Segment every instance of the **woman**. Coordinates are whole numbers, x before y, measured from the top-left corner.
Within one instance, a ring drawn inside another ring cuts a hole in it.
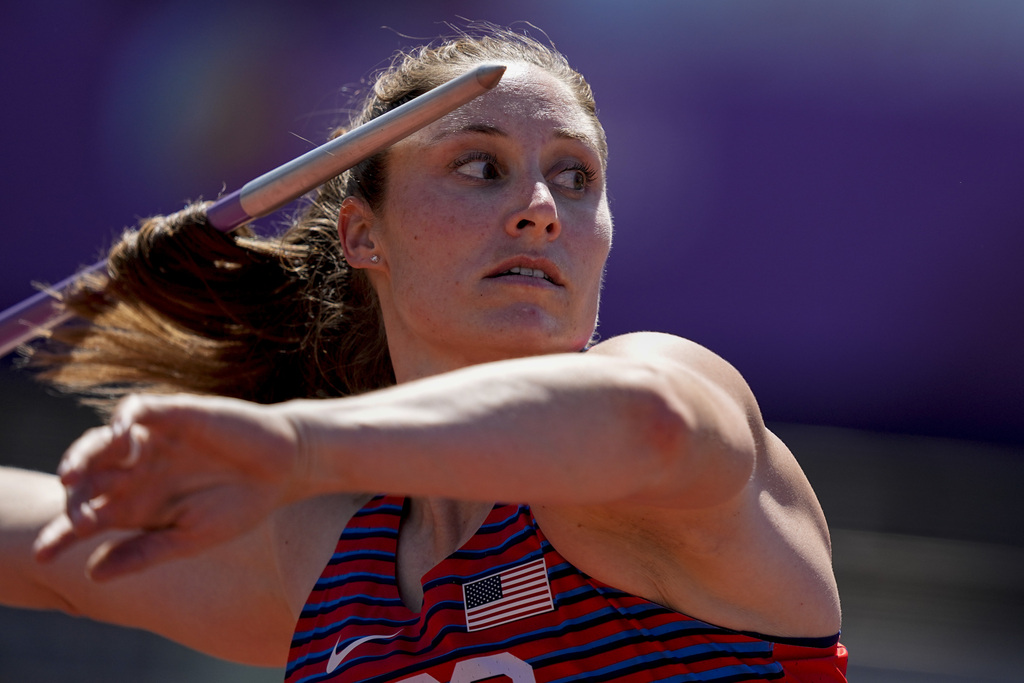
[[[57,482],[39,475],[6,471],[4,483],[30,492],[34,507],[8,525],[6,554],[21,559],[2,571],[5,600],[33,607],[53,607],[151,630],[219,656],[255,664],[288,665],[288,680],[481,681],[501,674],[514,681],[599,680],[844,680],[845,650],[837,644],[840,618],[826,523],[810,486],[787,448],[766,429],[746,383],[726,362],[690,341],[653,333],[629,334],[590,346],[612,226],[605,190],[606,145],[589,88],[561,56],[523,37],[498,31],[441,44],[406,57],[380,78],[358,124],[486,60],[509,64],[500,86],[324,186],[297,226],[279,242],[223,238],[203,228],[201,205],[127,236],[113,252],[111,280],[90,283],[68,304],[94,325],[64,333],[72,352],[42,357],[53,380],[81,391],[178,390],[218,395],[131,396],[116,408],[110,426],[90,431],[70,448],[60,469],[68,495],[65,515]],[[18,551],[50,519],[38,538],[36,567]]]

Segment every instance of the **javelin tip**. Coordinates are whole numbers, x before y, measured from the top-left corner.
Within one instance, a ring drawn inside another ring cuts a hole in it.
[[[497,85],[506,70],[506,66],[501,64],[484,64],[475,69],[478,83],[483,87],[487,89],[491,89]]]

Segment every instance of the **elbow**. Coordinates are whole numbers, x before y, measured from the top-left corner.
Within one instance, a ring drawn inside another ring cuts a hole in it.
[[[694,439],[696,420],[691,406],[679,400],[670,383],[655,364],[634,362],[627,372],[621,376],[626,379],[625,400],[619,414],[626,418],[626,443],[622,446],[633,454],[633,461],[640,471],[650,472],[655,476],[662,476],[666,470],[673,467],[680,455],[689,451]]]
[[[650,385],[645,393],[642,407],[639,411],[640,423],[634,432],[640,436],[643,451],[650,454],[653,462],[659,465],[659,469],[664,469],[673,465],[681,454],[688,452],[693,445],[696,425],[690,407],[673,400],[673,396],[658,390],[658,386]]]
[[[643,498],[650,503],[659,502],[676,507],[706,507],[731,499],[745,488],[753,476],[756,458],[755,439],[746,414],[739,405],[713,387],[700,382],[685,382],[682,391],[678,379],[654,367],[645,379],[635,413],[639,422],[634,432],[639,436],[638,445],[647,475]]]

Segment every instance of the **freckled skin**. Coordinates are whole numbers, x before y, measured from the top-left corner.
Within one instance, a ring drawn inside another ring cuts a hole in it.
[[[601,278],[611,241],[612,227],[595,124],[578,105],[566,86],[539,68],[512,65],[497,88],[394,146],[389,153],[389,186],[402,191],[387,193],[384,205],[375,217],[371,235],[379,264],[364,264],[379,295],[393,358],[401,359],[395,370],[404,379],[495,359],[581,349],[590,338],[596,323]],[[545,260],[559,271],[559,284],[522,277],[489,278],[500,264],[521,256]],[[583,191],[571,185],[581,176],[573,169],[583,164],[594,174]],[[492,162],[465,161],[467,155],[486,155]]]

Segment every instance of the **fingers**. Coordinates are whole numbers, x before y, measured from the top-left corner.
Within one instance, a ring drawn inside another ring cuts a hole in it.
[[[67,494],[67,514],[73,524],[80,533],[92,530],[99,520],[96,512],[109,501],[120,498],[132,487],[132,481],[143,475],[146,468],[139,468],[142,451],[149,439],[148,430],[140,425],[133,425],[124,433],[120,434],[112,428],[99,428],[92,430],[74,443],[65,455],[58,472]]]
[[[39,533],[34,543],[34,553],[38,562],[49,562],[77,543],[88,539],[107,530],[130,528],[134,526],[129,520],[135,513],[124,503],[116,504],[112,501],[121,501],[123,497],[112,498],[105,495],[91,496],[86,493],[77,493],[72,496],[70,492],[64,513],[50,521]],[[107,487],[111,490],[117,490],[125,487],[118,485]]]
[[[98,582],[106,581],[146,569],[163,562],[191,554],[180,541],[176,532],[172,530],[146,532],[123,540],[106,542],[97,548],[89,559],[85,570],[91,579]]]
[[[279,454],[288,452],[287,433],[281,439],[280,447],[266,446],[265,415],[241,402],[193,397],[158,397],[128,398],[117,409],[110,426],[89,430],[68,449],[58,470],[67,495],[64,513],[39,533],[35,553],[41,561],[51,560],[75,544],[112,529],[139,533],[135,536],[101,544],[92,555],[87,571],[99,581],[199,551],[242,533],[265,517],[282,498],[289,460]]]
[[[65,515],[61,515],[45,526],[36,538],[33,549],[36,560],[40,562],[49,562],[80,539],[75,534],[71,520]]]
[[[108,541],[100,545],[91,555],[86,565],[86,573],[93,581],[102,582],[143,570],[163,562],[193,554],[178,538],[174,531],[152,531],[125,539]],[[37,561],[48,562],[79,540],[66,516],[62,516],[50,523],[40,534],[36,541],[35,552]]]
[[[44,562],[50,561],[76,543],[94,536],[103,531],[116,528],[139,528],[140,502],[128,495],[148,467],[140,467],[143,452],[151,436],[146,426],[131,421],[145,412],[141,402],[128,400],[123,403],[110,426],[90,429],[70,446],[62,459],[58,472],[66,493],[65,512],[47,525],[37,537],[34,550],[37,560]]]
[[[105,460],[111,457],[108,453],[114,450],[116,445],[115,435],[111,427],[98,427],[88,430],[80,437],[65,451],[57,470],[58,475],[65,486],[74,485],[80,482],[86,467],[102,466]]]
[[[131,396],[121,402],[115,411],[109,425],[88,430],[66,450],[57,472],[66,485],[77,481],[84,472],[107,468],[129,468],[138,463],[142,447],[147,439],[152,425],[160,425],[161,402],[150,397]]]
[[[51,561],[77,543],[95,535],[111,525],[101,521],[99,511],[104,507],[89,501],[78,508],[68,511],[49,522],[39,533],[34,543],[34,552],[36,560],[43,563]]]

